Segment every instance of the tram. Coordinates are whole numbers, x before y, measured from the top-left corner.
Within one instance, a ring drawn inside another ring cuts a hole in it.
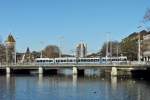
[[[71,57],[67,57],[53,58],[36,58],[35,61],[36,64],[114,64],[118,63],[121,64],[125,63],[123,64],[127,63],[127,57],[125,56],[122,56],[118,57],[105,57],[97,58],[99,57],[90,58],[86,58],[88,57],[84,58]]]

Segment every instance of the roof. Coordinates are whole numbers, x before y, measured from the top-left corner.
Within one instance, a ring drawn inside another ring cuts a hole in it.
[[[28,46],[26,52],[26,53],[30,53],[30,50]]]
[[[6,41],[4,42],[16,42],[14,38],[10,33]]]

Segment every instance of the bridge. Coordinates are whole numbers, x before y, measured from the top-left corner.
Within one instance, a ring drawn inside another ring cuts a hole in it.
[[[106,69],[111,70],[111,75],[115,76],[117,75],[117,71],[120,70],[128,71],[137,70],[146,70],[150,69],[150,64],[89,64],[91,63],[87,64],[86,63],[84,64],[72,64],[68,63],[64,64],[41,64],[30,63],[26,64],[14,64],[4,65],[0,65],[0,70],[5,70],[6,72],[6,74],[10,74],[12,70],[36,70],[39,74],[43,74],[44,72],[44,70],[57,69],[55,70],[62,69],[72,69],[72,73],[75,74],[79,73],[78,72],[78,70],[94,69]]]

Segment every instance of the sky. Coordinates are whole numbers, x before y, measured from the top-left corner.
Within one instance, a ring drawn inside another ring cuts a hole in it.
[[[4,43],[7,36],[11,33],[15,37],[16,41],[16,46],[17,52],[25,52],[27,47],[29,47],[31,51],[39,51],[43,49],[48,45],[55,45],[59,46],[64,53],[72,53],[75,49],[76,45],[82,42],[87,44],[89,53],[95,52],[99,51],[104,42],[108,39],[107,35],[109,32],[109,40],[116,40],[120,41],[131,33],[140,30],[137,28],[140,24],[147,9],[150,8],[150,0],[0,0],[0,37]],[[147,27],[145,24],[142,26]]]

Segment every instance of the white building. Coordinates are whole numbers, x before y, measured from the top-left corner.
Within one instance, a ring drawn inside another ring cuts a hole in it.
[[[77,45],[76,50],[76,57],[86,57],[87,55],[87,44],[81,43]]]

